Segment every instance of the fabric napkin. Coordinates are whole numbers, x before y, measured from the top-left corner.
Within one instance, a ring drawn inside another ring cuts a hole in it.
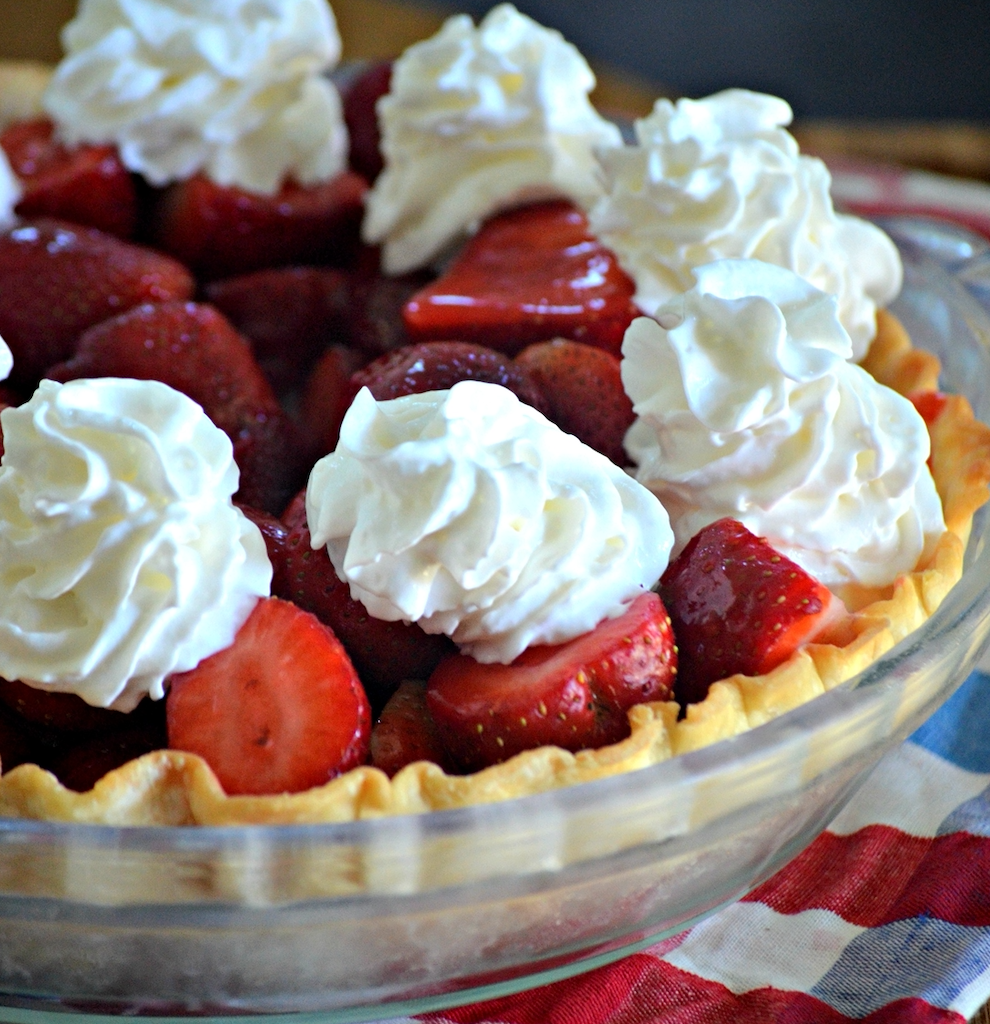
[[[923,728],[884,759],[827,831],[771,879],[740,901],[680,935],[589,973],[527,992],[416,1018],[429,1024],[841,1024],[848,1021],[891,1024],[961,1024],[990,998],[990,674],[977,670]]]

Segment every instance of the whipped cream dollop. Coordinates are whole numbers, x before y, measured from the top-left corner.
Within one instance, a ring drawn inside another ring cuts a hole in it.
[[[418,622],[427,633],[445,633],[479,661],[507,663],[531,644],[560,643],[590,630],[602,620],[619,614],[640,592],[653,586],[666,567],[673,539],[666,512],[654,496],[605,457],[564,432],[502,386],[466,380],[449,389],[377,403],[366,388],[360,392],[344,419],[337,450],[315,464],[307,490],[307,515],[314,549],[324,545],[339,576],[374,617]]]
[[[699,100],[658,100],[651,115],[635,123],[637,145],[600,151],[607,193],[589,213],[592,231],[617,254],[621,264],[636,283],[635,302],[650,316],[659,305],[693,285],[692,268],[724,258],[753,258],[786,267],[837,298],[840,319],[853,340],[853,358],[862,359],[876,331],[876,308],[888,304],[899,293],[904,272],[895,244],[879,228],[856,217],[835,213],[830,194],[831,177],[822,161],[800,154],[796,140],[784,128],[792,118],[790,106],[781,98],[733,88]]]
[[[62,31],[65,52],[43,100],[66,142],[116,143],[124,164],[158,186],[203,172],[216,183],[272,195],[288,176],[305,185],[327,180],[345,168],[348,143],[339,94],[323,74],[339,60],[341,45],[332,11],[325,0],[82,0],[75,18]]]
[[[640,317],[629,326],[623,344],[622,379],[638,418],[627,434],[626,447],[638,466],[635,476],[658,495],[670,514],[679,548],[705,525],[724,516],[735,517],[840,595],[846,583],[883,587],[927,557],[944,528],[940,501],[927,465],[929,437],[925,423],[910,401],[879,383],[849,359],[851,340],[837,317],[835,301],[792,272],[762,262],[726,260],[695,268],[696,287],[659,308],[656,320]]]
[[[503,209],[531,201],[563,197],[587,205],[602,194],[593,147],[621,144],[619,130],[595,111],[587,97],[596,81],[585,59],[557,31],[546,29],[505,2],[493,8],[477,27],[467,15],[452,16],[434,37],[409,47],[394,65],[390,93],[377,103],[385,167],[366,199],[365,240],[383,246],[383,265],[387,273],[398,274],[426,265],[483,219]]]
[[[19,180],[14,172],[4,151],[0,147],[0,229],[5,229],[15,222],[14,209],[22,194],[22,190]]]
[[[239,481],[229,439],[192,400],[159,382],[103,378],[59,384],[45,379],[29,402],[0,413],[5,449],[0,471],[0,676],[50,690],[76,693],[90,704],[130,711],[145,694],[161,699],[168,674],[189,669],[209,655],[229,645],[259,597],[269,594],[272,570],[261,533],[230,501]]]

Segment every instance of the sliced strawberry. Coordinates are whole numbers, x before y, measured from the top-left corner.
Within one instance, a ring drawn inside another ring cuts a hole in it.
[[[404,308],[405,324],[414,340],[458,339],[476,342],[512,354],[528,344],[560,336],[577,340],[618,353],[626,327],[638,313],[632,302],[634,283],[620,268],[614,255],[590,234],[585,216],[566,201],[527,206],[492,218],[472,238],[445,274],[411,298]]]
[[[48,369],[50,378],[60,381],[97,376],[116,376],[160,380],[199,402],[213,422],[230,436],[242,477],[238,497],[243,503],[269,511],[279,511],[297,488],[304,469],[302,444],[252,354],[249,344],[216,309],[208,305],[184,301],[141,305],[97,325],[83,334],[73,359]]]
[[[700,530],[662,576],[660,592],[672,618],[679,651],[677,699],[684,704],[703,700],[711,683],[737,673],[752,676],[765,674],[782,663],[800,646],[812,639],[825,622],[835,600],[829,590],[776,550],[764,539],[756,536],[735,520],[724,518]]]
[[[914,392],[908,396],[928,426],[931,427],[943,412],[947,404],[948,396],[942,392],[934,391]]]
[[[280,265],[348,262],[356,252],[366,181],[349,170],[322,184],[303,187],[289,181],[276,195],[266,196],[216,184],[202,174],[171,186],[159,196],[153,215],[152,240],[156,245],[191,267],[200,276],[212,279]]]
[[[122,163],[115,148],[110,146],[84,145],[68,148],[54,138],[54,124],[46,118],[13,123],[0,134],[0,144],[22,185],[23,193],[15,209],[21,217],[53,217],[96,228],[125,239],[133,236],[137,220],[137,192],[131,176]]]
[[[371,616],[363,604],[351,597],[349,586],[338,577],[325,548],[313,550],[306,519],[305,494],[301,492],[292,502],[283,516],[289,531],[285,546],[286,560],[284,575],[290,582],[289,592],[278,594],[313,613],[333,630],[350,655],[375,709],[380,710],[403,679],[426,679],[441,659],[455,649],[446,637],[426,634],[418,625],[384,621]]]
[[[360,364],[360,356],[354,350],[335,345],[326,350],[316,363],[307,379],[299,405],[299,420],[316,458],[334,450],[338,440],[341,422],[356,393],[352,377]]]
[[[552,744],[572,751],[616,742],[629,734],[627,710],[638,703],[670,699],[678,666],[674,637],[664,605],[654,592],[640,595],[621,616],[603,621],[594,630],[561,645],[530,647],[508,665],[479,663],[463,653],[442,661],[428,681],[427,704],[451,756],[464,770],[475,770],[504,760],[521,751]]]
[[[378,99],[389,92],[392,72],[392,61],[384,61],[371,64],[341,87],[341,95],[344,119],[347,126],[350,143],[349,159],[353,169],[366,178],[369,182],[373,182],[382,169],[383,161],[380,149],[380,135],[376,107]]]
[[[346,318],[349,295],[347,277],[339,269],[316,267],[280,267],[271,268],[210,283],[205,287],[205,296],[208,302],[219,309],[250,342],[260,366],[279,394],[298,386],[318,355],[329,345],[343,342],[346,338]]]
[[[139,304],[185,299],[193,295],[194,281],[186,268],[167,256],[123,241],[98,230],[49,219],[20,224],[0,234],[0,333],[14,353],[14,366],[10,381],[31,392],[42,375],[55,363],[71,355],[83,330]]]
[[[442,742],[439,731],[427,708],[426,699],[426,683],[422,680],[405,680],[398,688],[385,705],[372,731],[370,747],[370,763],[391,776],[407,765],[419,761],[429,761],[439,765],[449,772],[454,770]]]
[[[528,370],[542,391],[548,406],[547,416],[562,429],[605,455],[621,467],[627,464],[623,440],[634,419],[632,404],[622,385],[619,359],[611,353],[574,340],[557,339],[528,346],[516,358],[517,364]]]
[[[406,395],[448,389],[461,380],[475,380],[502,385],[512,391],[524,402],[543,411],[547,410],[544,396],[527,369],[517,365],[513,359],[495,350],[471,343],[451,341],[438,341],[409,345],[382,356],[356,372],[352,377],[353,395],[365,385],[379,402]]]
[[[333,632],[308,613],[283,600],[261,599],[229,647],[202,661],[194,670],[173,676],[166,702],[169,747],[199,754],[210,764],[227,794],[270,794],[302,791],[321,784],[365,762],[371,729],[371,711],[353,666]]]

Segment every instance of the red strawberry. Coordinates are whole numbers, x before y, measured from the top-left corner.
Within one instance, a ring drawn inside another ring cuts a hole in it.
[[[466,342],[441,341],[418,343],[394,350],[357,371],[351,379],[353,395],[365,385],[379,402],[406,395],[448,389],[461,380],[475,380],[502,385],[515,393],[522,401],[543,411],[547,409],[543,394],[528,370],[517,365],[513,359],[497,351]]]
[[[307,379],[299,405],[299,419],[316,458],[336,449],[341,422],[356,393],[356,388],[352,381],[352,376],[360,364],[360,356],[353,350],[336,345],[327,349],[317,361]]]
[[[121,726],[126,720],[121,712],[92,706],[73,693],[62,693],[30,686],[24,683],[0,678],[0,702],[27,721],[45,728],[68,732],[111,731]]]
[[[385,706],[372,731],[370,747],[370,763],[392,777],[402,767],[417,761],[430,761],[439,765],[449,772],[453,770],[448,758],[439,733],[426,705],[426,682],[421,680],[407,680],[402,682]]]
[[[580,342],[556,339],[528,346],[516,358],[517,364],[528,370],[542,391],[549,408],[547,415],[558,426],[622,466],[628,463],[622,442],[634,419],[632,404],[622,385],[619,360],[611,353]]]
[[[403,308],[410,299],[431,280],[431,275],[419,272],[392,278],[382,276],[379,272],[378,250],[364,249],[361,254],[359,267],[349,275],[348,328],[348,345],[366,354],[367,358],[375,358],[396,348],[409,344],[411,340],[403,318]]]
[[[614,255],[590,234],[585,216],[566,201],[526,206],[495,217],[483,225],[445,274],[411,298],[404,308],[405,324],[414,340],[458,339],[476,342],[512,354],[528,344],[560,336],[575,339],[618,353],[626,327],[638,313],[632,302],[633,282],[619,267]]]
[[[934,391],[914,392],[908,396],[928,426],[931,427],[944,410],[948,400],[948,396],[942,392]]]
[[[275,195],[267,196],[213,183],[202,174],[171,186],[159,196],[153,215],[152,236],[154,244],[189,265],[200,277],[217,278],[280,265],[348,262],[356,249],[366,183],[359,175],[347,170],[326,183],[305,187],[289,182]]]
[[[337,269],[314,267],[281,267],[267,269],[210,283],[204,290],[207,301],[222,311],[238,330],[249,339],[260,366],[279,394],[298,386],[318,355],[330,344],[345,341],[348,286],[346,275]]]
[[[145,304],[98,324],[83,335],[73,359],[49,369],[50,378],[60,381],[97,376],[117,376],[159,380],[197,400],[215,424],[230,436],[241,475],[240,502],[270,511],[279,511],[298,487],[304,469],[301,443],[252,354],[249,344],[215,308],[190,302],[171,302],[154,305]]]
[[[520,751],[550,744],[573,751],[617,742],[629,733],[627,710],[638,703],[670,699],[677,669],[677,656],[669,618],[659,596],[649,591],[639,596],[620,617],[602,621],[594,630],[561,645],[530,647],[508,665],[479,663],[462,653],[441,662],[428,681],[427,704],[453,759],[468,771],[503,761]]]
[[[13,383],[31,390],[49,367],[71,355],[83,330],[139,304],[189,298],[195,285],[187,269],[169,257],[125,242],[97,230],[48,219],[18,225],[0,234],[0,335],[7,341],[14,355]]]
[[[7,712],[5,708],[0,708],[0,770],[5,772],[23,763],[39,763],[45,759],[45,750],[37,741],[36,730],[24,728],[24,722],[14,715]]]
[[[372,617],[361,603],[351,597],[348,584],[340,580],[324,548],[313,550],[305,512],[305,494],[300,493],[282,516],[289,530],[285,545],[286,559],[284,574],[290,581],[290,592],[279,594],[314,614],[334,631],[350,655],[375,709],[380,709],[403,679],[425,679],[444,656],[453,650],[453,644],[446,637],[426,634],[418,625],[385,621]]]
[[[389,61],[373,63],[341,88],[344,119],[347,126],[350,143],[350,162],[353,169],[366,178],[369,182],[373,182],[382,169],[383,163],[380,147],[380,136],[376,108],[377,99],[389,92],[393,64]]]
[[[205,659],[194,670],[173,676],[166,702],[169,747],[199,754],[210,764],[227,794],[270,794],[301,791],[322,784],[366,761],[372,719],[368,702],[351,662],[333,632],[311,615],[288,602],[270,598],[261,600],[240,630],[231,646]]]
[[[79,736],[71,733],[63,735],[59,748],[45,758],[45,764],[67,788],[79,791],[89,790],[106,773],[139,756],[167,746],[164,701],[153,701],[146,698],[137,708],[126,714],[106,711],[105,715],[113,715],[115,719],[108,719],[100,731]]]
[[[770,672],[817,633],[834,605],[830,591],[791,561],[733,519],[723,518],[700,530],[662,576],[660,592],[672,618],[679,651],[677,699],[684,704],[703,700],[711,683],[736,673],[753,676]]]
[[[122,238],[129,238],[134,234],[137,218],[137,192],[130,174],[121,162],[115,148],[110,146],[84,145],[68,149],[54,137],[54,126],[48,118],[10,124],[0,135],[0,144],[23,187],[23,194],[15,210],[22,217],[50,216],[97,228]]]

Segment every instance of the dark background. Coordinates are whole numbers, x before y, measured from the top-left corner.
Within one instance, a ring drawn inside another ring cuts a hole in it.
[[[832,0],[802,3],[797,0],[621,0],[612,4],[587,0],[519,0],[515,6],[540,22],[557,28],[587,56],[662,84],[684,95],[701,96],[728,86],[743,86],[773,93],[788,99],[798,117],[945,118],[990,122],[990,0]],[[487,0],[461,0],[443,4],[445,9],[466,11],[479,19],[493,4]]]

